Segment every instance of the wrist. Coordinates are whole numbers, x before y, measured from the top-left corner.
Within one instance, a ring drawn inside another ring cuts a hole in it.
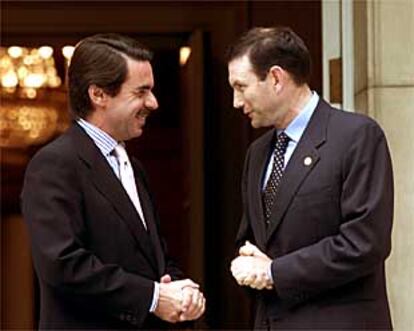
[[[152,300],[151,305],[149,311],[150,313],[154,313],[158,306],[160,294],[160,285],[158,282],[154,282],[154,287]]]
[[[274,261],[270,261],[270,262],[267,267],[267,276],[269,283],[273,285],[274,281],[273,279],[272,268],[272,262]]]

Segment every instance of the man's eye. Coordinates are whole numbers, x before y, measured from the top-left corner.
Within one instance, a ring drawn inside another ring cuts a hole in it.
[[[147,91],[145,90],[140,90],[135,93],[136,96],[142,98],[140,97],[144,97],[147,93]]]

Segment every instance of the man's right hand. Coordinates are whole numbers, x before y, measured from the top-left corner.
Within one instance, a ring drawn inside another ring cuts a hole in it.
[[[164,276],[161,278],[159,296],[157,308],[155,309],[154,314],[159,318],[171,323],[175,323],[180,321],[180,314],[182,313],[183,295],[183,288],[188,287],[198,289],[200,286],[189,279],[175,281],[171,281],[169,277]]]

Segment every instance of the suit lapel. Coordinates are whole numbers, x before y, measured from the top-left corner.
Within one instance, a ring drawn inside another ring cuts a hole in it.
[[[157,271],[156,261],[150,239],[134,206],[130,200],[121,183],[116,176],[105,158],[94,143],[78,125],[74,125],[68,133],[74,138],[75,146],[83,146],[77,150],[79,155],[86,167],[89,173],[88,178],[90,178],[96,188],[102,195],[106,197],[108,201],[114,208],[119,215],[122,222],[124,222],[132,234],[150,265]]]
[[[256,243],[260,248],[264,249],[266,238],[266,228],[265,221],[262,198],[262,180],[265,173],[269,158],[272,150],[271,146],[274,138],[275,130],[268,131],[252,153],[251,158],[251,169],[250,173],[252,177],[249,180],[250,183],[254,183],[253,187],[250,189],[249,194],[248,201],[253,202],[250,204],[252,211],[253,219],[257,220],[257,222],[252,222],[252,227],[255,238],[257,242]]]
[[[266,236],[266,245],[272,235],[277,229],[281,222],[293,198],[308,175],[319,161],[320,157],[318,149],[326,140],[326,131],[328,123],[330,106],[320,98],[320,100],[312,117],[287,165],[278,190],[278,194],[272,209],[272,213],[268,230]]]
[[[152,242],[159,272],[161,277],[164,272],[165,268],[165,260],[161,242],[156,223],[154,207],[150,196],[149,195],[147,187],[148,187],[144,175],[142,174],[139,166],[137,166],[135,161],[133,158],[131,159],[134,169],[134,173],[138,192],[148,230],[149,236]]]

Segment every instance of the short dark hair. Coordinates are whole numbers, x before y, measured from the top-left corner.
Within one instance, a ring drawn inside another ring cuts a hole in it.
[[[248,31],[237,40],[234,44],[229,47],[227,54],[228,62],[240,57],[247,55],[252,65],[253,70],[260,80],[264,80],[271,66],[277,65],[289,72],[296,83],[300,85],[309,81],[311,70],[311,60],[309,52],[303,40],[288,27],[272,27],[268,28],[256,27]]]
[[[93,84],[103,89],[105,93],[114,96],[118,94],[122,85],[126,79],[128,73],[126,57],[141,61],[151,61],[152,57],[152,52],[137,41],[131,38],[116,34],[110,33],[108,34],[99,34],[88,37],[80,41],[75,48],[68,71],[70,107],[73,114],[77,117],[85,118],[93,110],[88,91],[89,86]]]

